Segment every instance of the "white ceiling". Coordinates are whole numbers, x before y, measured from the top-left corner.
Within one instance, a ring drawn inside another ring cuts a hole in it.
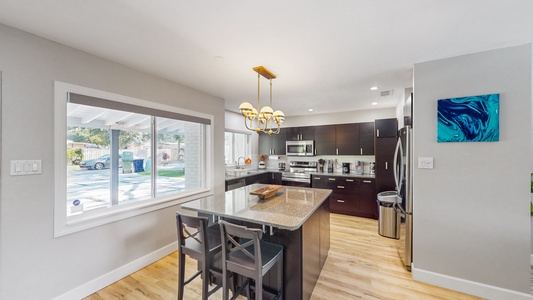
[[[290,0],[251,1],[247,0],[205,0],[193,1],[171,0],[0,0],[0,23],[5,24],[182,84],[225,99],[226,109],[235,111],[241,102],[246,101],[257,104],[257,74],[251,69],[261,64],[278,75],[273,84],[274,108],[283,110],[287,116],[308,114],[308,108],[314,108],[314,113],[356,110],[395,106],[406,87],[412,87],[412,67],[414,63],[532,42],[533,36],[533,1],[529,0],[334,0]],[[268,101],[268,83],[262,80],[262,102]],[[379,97],[380,91],[391,91],[393,96]],[[372,85],[379,85],[379,91],[369,91]],[[377,100],[378,106],[370,105]]]

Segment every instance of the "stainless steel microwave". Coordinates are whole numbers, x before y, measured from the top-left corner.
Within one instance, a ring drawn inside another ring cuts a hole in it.
[[[286,141],[286,155],[291,156],[314,156],[314,141],[312,140],[303,140],[301,141]]]

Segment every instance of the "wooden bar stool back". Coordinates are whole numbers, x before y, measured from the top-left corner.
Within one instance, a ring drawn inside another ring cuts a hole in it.
[[[185,286],[201,274],[202,282],[202,299],[205,300],[221,287],[219,279],[217,287],[209,291],[209,287],[213,281],[213,277],[222,277],[222,271],[220,267],[221,237],[219,226],[207,227],[208,219],[205,217],[196,217],[184,215],[177,213],[176,216],[178,236],[178,292],[177,299],[182,300]],[[185,254],[198,261],[200,270],[188,279],[185,279]],[[216,265],[218,259],[218,268]]]
[[[263,300],[263,276],[277,263],[279,263],[277,276],[278,282],[277,281],[278,290],[274,299],[281,299],[283,294],[283,246],[261,240],[263,232],[259,229],[236,225],[221,220],[219,222],[221,230],[222,239],[222,261],[223,283],[223,300],[229,299],[229,277],[231,272],[242,275],[246,278],[239,290],[233,295],[232,300],[238,296],[245,286],[248,286],[248,298],[250,298],[250,279],[254,280],[255,284],[255,300]]]

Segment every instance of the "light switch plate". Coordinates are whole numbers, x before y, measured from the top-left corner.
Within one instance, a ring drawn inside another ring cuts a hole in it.
[[[433,157],[418,157],[418,168],[421,169],[433,169]]]
[[[10,176],[31,175],[35,175],[42,174],[42,160],[11,160],[10,163]]]

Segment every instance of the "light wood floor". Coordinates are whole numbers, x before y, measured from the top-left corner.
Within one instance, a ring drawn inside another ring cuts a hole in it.
[[[396,240],[385,238],[378,235],[377,230],[378,225],[376,220],[367,219],[335,214],[331,214],[331,245],[330,252],[312,296],[311,300],[326,299],[330,300],[345,299],[424,299],[481,299],[476,297],[418,282],[411,280],[411,274],[404,269],[398,257],[396,247]],[[177,254],[174,253],[89,296],[84,300],[138,299],[163,300],[176,299],[177,291]],[[201,280],[197,278],[185,288],[185,299],[190,300],[200,299]],[[188,277],[195,268],[195,261],[188,259],[186,267]],[[220,290],[209,299],[222,299]]]

